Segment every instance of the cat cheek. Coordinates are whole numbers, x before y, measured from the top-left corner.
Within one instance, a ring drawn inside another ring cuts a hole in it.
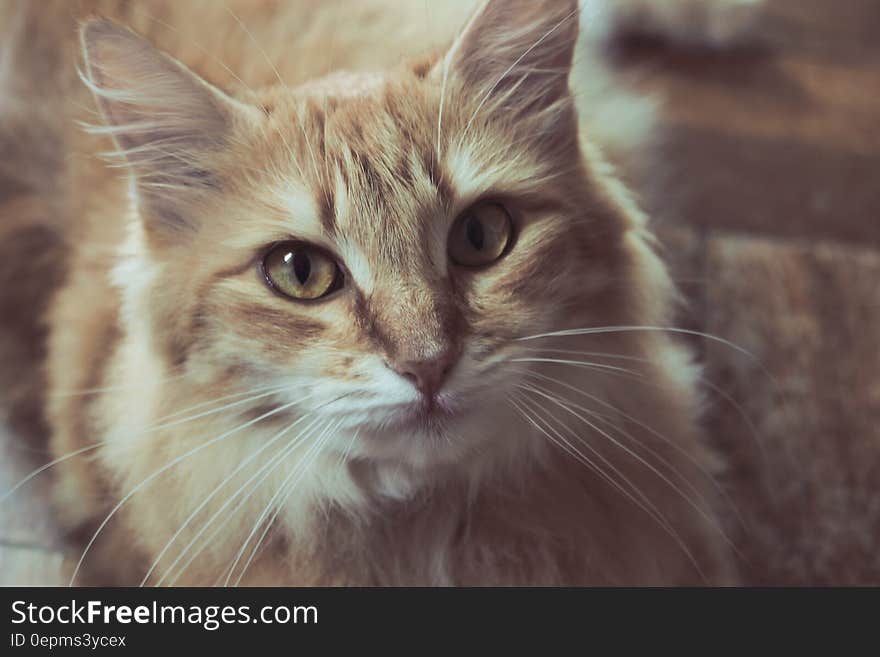
[[[363,381],[364,377],[359,371],[356,365],[354,356],[346,356],[339,360],[335,360],[327,365],[322,371],[322,375],[329,379],[336,379],[351,382]]]
[[[499,277],[481,291],[479,298],[479,306],[486,312],[503,316],[518,313],[536,307],[541,307],[555,303],[556,293],[559,287],[558,283],[551,276],[535,276],[513,271],[508,274]]]

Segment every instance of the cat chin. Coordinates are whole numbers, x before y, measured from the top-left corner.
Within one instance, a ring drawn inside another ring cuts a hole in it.
[[[451,443],[441,439],[442,444],[425,436],[400,434],[380,447],[364,442],[358,456],[348,462],[348,473],[361,494],[354,507],[369,508],[370,500],[389,499],[400,501],[408,500],[439,486],[462,486],[475,491],[488,481],[505,473],[517,472],[538,461],[536,452],[543,445],[527,432],[514,433],[515,426],[502,427],[496,422],[499,430],[496,435],[488,436],[479,444]]]
[[[430,477],[432,470],[440,468],[445,469],[453,468],[470,458],[477,451],[487,451],[492,448],[484,443],[491,442],[484,438],[479,446],[459,439],[454,439],[448,434],[434,427],[424,428],[415,426],[403,429],[391,430],[362,430],[358,438],[358,446],[354,451],[355,459],[375,464],[384,467],[399,468],[403,467]]]
[[[508,450],[519,440],[515,436],[522,431],[511,419],[509,411],[503,402],[485,395],[480,405],[476,407],[450,397],[430,404],[418,403],[402,406],[379,418],[373,418],[350,430],[352,435],[357,432],[356,445],[352,451],[356,458],[379,464],[389,464],[394,468],[406,467],[429,477],[431,469],[456,469],[464,463],[492,457]]]

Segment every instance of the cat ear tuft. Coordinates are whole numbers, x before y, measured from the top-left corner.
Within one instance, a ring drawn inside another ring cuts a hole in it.
[[[107,20],[95,20],[84,23],[80,33],[85,66],[82,78],[96,97],[105,125],[92,131],[113,136],[117,149],[115,155],[123,157],[135,177],[142,216],[167,228],[185,229],[194,227],[183,206],[187,200],[220,184],[211,170],[211,157],[224,147],[229,134],[233,112],[239,111],[237,103],[193,73],[182,64],[153,47],[149,42],[127,29]]]
[[[440,65],[448,67],[448,73],[460,76],[468,87],[487,103],[491,102],[496,107],[506,106],[516,112],[526,113],[541,110],[569,97],[568,80],[578,34],[579,16],[577,0],[551,0],[544,2],[529,0],[489,0],[471,19]]]

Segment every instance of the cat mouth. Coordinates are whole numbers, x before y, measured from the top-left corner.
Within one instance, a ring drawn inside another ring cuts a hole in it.
[[[460,417],[464,410],[461,403],[448,395],[442,394],[431,397],[422,397],[417,401],[392,411],[387,423],[391,427],[404,430],[413,429],[431,432],[435,432],[444,428]]]

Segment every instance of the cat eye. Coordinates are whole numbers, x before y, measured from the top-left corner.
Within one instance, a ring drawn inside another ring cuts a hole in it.
[[[343,282],[343,274],[335,260],[326,252],[315,246],[299,242],[283,242],[273,246],[265,255],[261,264],[261,271],[269,286],[282,295],[297,300],[316,300],[326,296],[339,289]]]
[[[513,228],[511,217],[505,208],[497,203],[481,203],[470,208],[457,219],[451,230],[448,241],[448,253],[451,260],[456,264],[467,267],[477,267],[491,264],[505,254],[512,240]]]

